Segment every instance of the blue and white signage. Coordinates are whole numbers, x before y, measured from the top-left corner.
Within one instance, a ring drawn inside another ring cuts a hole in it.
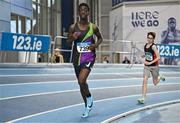
[[[20,34],[4,32],[2,34],[1,46],[1,50],[16,51],[21,51],[38,52],[48,52],[50,41],[50,36],[33,35],[24,34]]]
[[[163,45],[159,44],[158,43],[157,48],[159,52],[160,56],[165,57],[171,57],[176,58],[180,58],[180,46],[178,45]]]
[[[152,3],[150,3],[144,2],[145,6],[143,6],[140,4],[136,4],[135,2],[122,4],[121,6],[115,6],[110,13],[110,23],[109,25],[110,39],[115,40],[126,40],[131,41],[135,44],[137,48],[137,63],[141,63],[142,60],[138,55],[142,54],[138,52],[138,50],[139,50],[143,52],[144,45],[147,41],[147,33],[150,32],[155,32],[156,34],[155,43],[163,44],[158,46],[160,55],[162,58],[160,63],[167,64],[172,64],[176,65],[176,64],[180,65],[179,57],[180,59],[180,49],[179,51],[180,43],[180,17],[178,11],[180,11],[180,5],[178,4],[171,4],[171,0],[170,2],[167,6],[167,4],[163,4],[157,0],[157,2],[152,5]],[[124,46],[120,45],[116,45],[117,49],[124,52]],[[125,50],[127,51],[131,50],[131,47],[127,47]],[[123,59],[126,54],[124,56],[124,54],[120,56],[120,59]],[[114,4],[116,4],[117,0],[114,0]],[[112,51],[114,48],[113,46]],[[167,57],[165,58],[162,57]]]

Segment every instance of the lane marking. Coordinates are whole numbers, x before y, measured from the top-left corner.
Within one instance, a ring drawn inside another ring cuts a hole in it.
[[[5,122],[7,123],[11,123],[15,122],[29,118],[45,114],[53,112],[58,111],[65,109],[70,108],[77,106],[84,105],[84,103],[81,103],[77,104],[68,106],[55,109],[42,112],[33,114],[31,115],[26,116],[19,118],[9,121]],[[94,102],[98,103],[96,102],[101,102],[106,101],[120,99],[127,98],[139,96],[139,94],[135,94],[137,95],[126,96],[120,97],[108,98],[100,100],[94,101]],[[153,93],[149,93],[146,95],[153,95],[171,93],[179,93],[180,91],[168,91],[164,92]]]
[[[52,73],[54,74],[49,73],[51,74],[46,74],[42,73],[44,74],[39,73],[37,74],[22,74],[24,75],[20,74],[22,75],[17,74],[11,75],[0,75],[0,77],[21,77],[26,76],[24,77],[29,76],[39,76],[37,77],[42,76],[55,76],[59,75],[60,76],[61,75],[66,76],[64,75],[68,76],[72,75],[75,76],[75,73],[69,73],[71,74],[67,73],[69,74],[65,73],[62,74],[62,73],[57,74],[59,73],[56,74]],[[131,74],[134,75],[144,73],[142,72],[137,72],[135,73],[133,72],[129,73],[131,72],[125,73],[118,72],[114,73],[116,72],[112,73],[114,72],[110,73],[105,73],[99,72],[97,73],[93,72],[95,73],[91,73],[91,75],[103,75],[107,74],[105,75],[111,74],[118,75],[129,74],[127,75]],[[174,73],[178,73],[180,72],[176,72]],[[163,72],[166,73],[168,72]]]
[[[9,70],[10,71],[15,70],[13,71],[22,70],[29,70],[29,71],[33,70],[37,71],[35,70],[54,70],[52,71],[57,70],[65,70],[66,69],[74,71],[73,65],[72,67],[66,68],[68,67],[64,67],[60,68],[62,67],[58,68],[51,68],[43,67],[45,68],[38,67],[40,68],[0,68],[0,70],[1,70],[5,71],[4,70],[8,71]],[[101,68],[95,67],[91,70],[97,70],[106,68],[107,69],[128,69],[129,71],[129,69],[133,70],[138,69],[142,69],[143,71],[143,65],[142,67],[138,67],[128,68],[124,66],[125,67],[103,67]]]
[[[0,75],[0,77],[24,77],[35,76],[33,77],[38,76],[36,77],[43,76],[58,76],[56,75],[60,76],[62,75],[63,76],[68,76],[72,75],[75,76],[75,73],[71,73],[69,74],[65,73],[63,74],[61,73],[57,74],[51,73],[49,74],[40,73],[36,74],[22,74],[24,75],[20,74],[8,75]],[[105,73],[99,72],[95,73],[95,72],[90,74],[90,76],[95,75],[112,75],[110,74],[117,75],[141,75],[143,72],[144,71],[140,72],[132,72],[126,71],[126,73],[124,72],[119,71],[121,72],[109,72]],[[168,74],[179,74],[179,72],[176,72],[172,71],[174,72],[169,72]],[[166,72],[161,71],[160,74],[166,74],[168,73]]]
[[[0,98],[0,101],[3,100],[15,99],[19,98],[23,98],[35,96],[40,96],[54,94],[66,93],[73,92],[77,92],[78,91],[79,93],[79,89],[74,89],[72,90],[59,91],[45,92],[41,93],[29,94],[25,95],[15,96],[10,97]],[[108,87],[90,88],[90,90],[103,90],[108,89],[123,88],[127,88],[136,87],[140,87],[143,85],[129,85],[131,86],[127,85],[129,86],[120,86]],[[166,84],[161,84],[162,86],[171,85],[180,85],[180,83],[164,83]],[[148,84],[148,86],[155,86],[152,84]]]
[[[114,121],[118,120],[123,117],[125,117],[129,115],[137,113],[141,111],[152,109],[158,107],[164,106],[177,103],[180,103],[180,99],[176,99],[178,100],[167,101],[167,102],[158,103],[146,106],[145,106],[141,108],[136,108],[138,109],[131,110],[127,112],[123,113],[120,114],[105,120],[100,123],[110,123]]]
[[[0,84],[0,86],[7,86],[22,85],[32,85],[41,84],[45,84],[58,83],[58,84],[61,83],[72,83],[76,82],[77,84],[77,80],[71,80],[73,81],[67,80],[69,81],[55,81],[41,82],[34,82],[22,83],[8,84]],[[107,81],[122,80],[137,79],[144,79],[142,77],[140,78],[135,77],[133,78],[125,78],[111,79],[89,79],[88,81],[92,83],[91,81],[94,81],[92,82],[97,81]],[[170,78],[178,78],[176,77],[167,77]]]
[[[61,81],[53,81],[43,82],[39,82],[33,81],[35,82],[22,83],[8,84],[0,84],[0,88],[2,86],[10,86],[25,85],[31,85],[46,84],[52,84],[67,83],[72,83],[76,82],[77,84],[77,80],[73,80],[63,81],[59,80]],[[136,80],[137,79],[141,80],[144,78],[140,77],[133,77],[131,78],[124,78],[110,79],[88,79],[88,82],[93,83],[91,82],[106,81],[111,81],[118,80],[116,81],[121,80]],[[167,78],[179,78],[180,76],[178,77],[172,77],[168,76],[170,77],[164,77]],[[150,81],[152,79],[151,77]]]

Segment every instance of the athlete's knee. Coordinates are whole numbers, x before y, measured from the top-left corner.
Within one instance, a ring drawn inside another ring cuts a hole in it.
[[[87,89],[88,88],[88,84],[84,82],[78,82],[81,89]]]
[[[148,80],[148,78],[144,78],[143,81],[144,84],[146,84]]]
[[[156,85],[157,85],[158,81],[159,80],[153,80],[153,84]]]
[[[86,78],[78,78],[78,82],[81,83],[85,83],[86,82]]]

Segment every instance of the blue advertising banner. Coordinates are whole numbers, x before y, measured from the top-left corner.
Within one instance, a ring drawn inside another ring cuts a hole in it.
[[[180,58],[180,45],[169,45],[157,44],[157,48],[161,57],[167,57],[176,58]]]
[[[16,51],[20,51],[37,52],[48,52],[50,41],[50,36],[34,35],[24,34],[20,34],[5,32],[3,32],[2,35],[1,46],[1,50]]]

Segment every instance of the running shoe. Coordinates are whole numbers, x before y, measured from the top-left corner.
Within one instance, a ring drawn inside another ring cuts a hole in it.
[[[86,98],[87,102],[87,108],[92,109],[93,103],[93,99],[91,95],[90,97],[88,97]]]
[[[84,118],[88,117],[89,116],[89,112],[92,110],[86,107],[85,108],[84,112],[81,117]]]
[[[145,98],[142,97],[137,100],[139,102],[137,103],[144,104],[145,102]]]
[[[160,80],[165,81],[165,77],[161,75],[160,78]]]

